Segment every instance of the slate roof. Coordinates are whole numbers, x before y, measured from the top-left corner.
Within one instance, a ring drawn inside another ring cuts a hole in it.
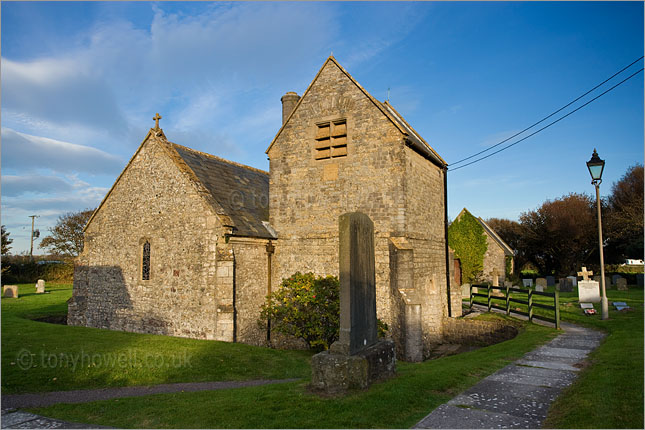
[[[269,217],[269,174],[264,171],[230,161],[169,142],[171,146],[200,182],[208,191],[219,206],[215,209],[219,212],[223,211],[231,220],[234,228],[232,235],[261,238],[275,238],[274,234],[267,228]]]

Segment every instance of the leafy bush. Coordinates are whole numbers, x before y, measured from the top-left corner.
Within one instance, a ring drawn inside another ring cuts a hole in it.
[[[298,272],[288,278],[283,280],[279,289],[267,297],[267,303],[263,305],[258,324],[262,327],[266,327],[267,318],[271,320],[271,328],[277,332],[305,340],[310,347],[317,350],[325,350],[338,339],[340,322],[340,292],[339,279],[333,276],[317,277],[312,273],[303,274]],[[379,336],[384,336],[388,328],[386,324],[377,319]]]

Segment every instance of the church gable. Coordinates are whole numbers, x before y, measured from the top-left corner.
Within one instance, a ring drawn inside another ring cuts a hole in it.
[[[444,167],[446,163],[388,102],[379,102],[356,81],[331,55],[323,65],[307,89],[289,113],[283,112],[284,123],[265,152],[271,156],[272,149],[276,143],[282,141],[281,136],[285,128],[293,127],[292,122],[304,120],[301,110],[306,110],[305,116],[314,116],[322,119],[318,125],[321,130],[316,130],[317,137],[316,150],[313,155],[319,159],[334,158],[333,142],[328,146],[319,137],[324,136],[326,132],[334,133],[334,120],[326,119],[335,116],[340,118],[342,129],[346,130],[347,124],[342,118],[353,111],[359,110],[370,111],[369,115],[374,121],[387,122],[397,130],[408,145],[418,151],[424,156],[440,167]],[[342,148],[342,143],[335,147],[340,148],[336,156],[343,156],[346,150]],[[288,93],[287,98],[291,94],[296,97],[296,93]],[[300,108],[303,104],[309,106]]]
[[[86,225],[86,230],[111,198],[115,190],[137,188],[144,179],[136,175],[137,179],[129,180],[130,170],[141,170],[141,163],[151,162],[149,152],[157,152],[157,158],[161,157],[174,172],[199,196],[204,209],[217,215],[222,225],[231,230],[231,235],[264,238],[274,238],[265,224],[268,224],[268,173],[169,142],[161,130],[151,130],[146,137]],[[151,172],[148,181],[159,182],[159,176]],[[159,158],[155,162],[163,162]],[[149,147],[155,145],[155,150]],[[139,160],[143,157],[146,161]]]

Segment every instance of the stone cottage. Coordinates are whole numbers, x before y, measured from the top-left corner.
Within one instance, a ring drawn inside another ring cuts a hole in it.
[[[419,361],[434,345],[441,342],[451,315],[461,315],[460,290],[450,290],[446,236],[446,163],[388,102],[381,102],[372,97],[333,57],[329,57],[301,97],[290,91],[283,98],[283,123],[266,152],[270,161],[269,173],[169,142],[157,121],[85,227],[85,246],[76,263],[73,295],[69,303],[68,324],[264,345],[269,334],[256,323],[267,294],[295,271],[338,276],[338,215],[359,210],[371,217],[375,227],[377,314],[389,327],[400,357]]]
[[[482,227],[486,240],[487,248],[483,260],[483,282],[492,282],[493,278],[493,272],[497,271],[498,275],[499,285],[503,285],[503,283],[506,279],[507,265],[507,260],[509,265],[508,272],[512,273],[514,269],[514,258],[515,252],[481,217],[475,217],[464,207],[455,220],[459,219],[466,213],[472,216]]]

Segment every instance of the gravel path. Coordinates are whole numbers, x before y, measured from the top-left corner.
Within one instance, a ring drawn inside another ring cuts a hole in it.
[[[482,380],[474,386],[433,411],[414,426],[414,428],[468,428],[472,429],[493,428],[540,428],[550,405],[565,387],[569,386],[576,378],[588,354],[600,344],[605,335],[597,331],[566,323],[561,323],[564,332],[550,342],[526,354],[520,359]]]

